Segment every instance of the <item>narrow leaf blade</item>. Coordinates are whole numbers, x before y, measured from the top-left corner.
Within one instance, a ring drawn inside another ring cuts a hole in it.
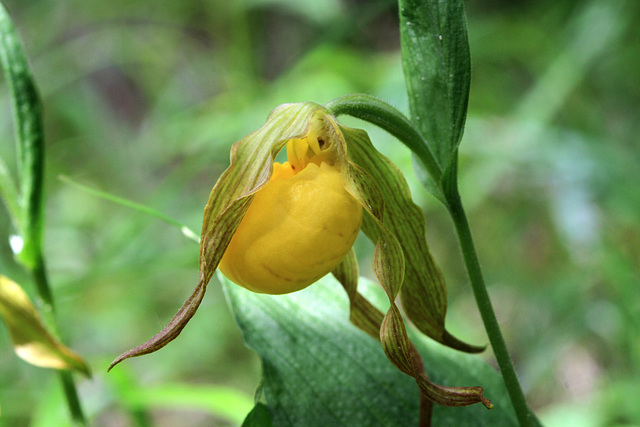
[[[43,216],[42,195],[44,168],[44,133],[40,98],[18,35],[4,6],[0,3],[0,60],[11,95],[18,158],[20,190],[20,216],[16,222],[20,224],[24,245],[17,258],[30,269],[37,265],[41,249]]]

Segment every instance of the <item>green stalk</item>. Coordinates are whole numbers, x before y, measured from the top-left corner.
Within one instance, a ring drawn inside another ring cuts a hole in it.
[[[75,426],[80,427],[86,427],[88,424],[83,412],[78,395],[74,380],[70,371],[62,370],[58,372],[63,388],[66,400]]]
[[[463,257],[478,309],[481,315],[485,329],[495,356],[517,417],[521,426],[541,426],[540,422],[530,410],[528,406],[496,317],[485,283],[473,241],[468,221],[459,196],[456,190],[455,196],[448,199],[448,209],[456,230]]]
[[[19,179],[19,195],[3,164],[0,173],[0,186],[4,199],[8,201],[9,211],[23,241],[23,247],[16,257],[32,275],[41,303],[41,309],[47,328],[54,337],[59,338],[59,330],[56,322],[52,295],[46,273],[44,258],[42,252],[44,160],[44,133],[42,115],[42,105],[21,42],[10,17],[3,5],[0,2],[0,61],[11,96],[16,142]],[[85,427],[87,423],[81,408],[75,384],[71,372],[60,370],[59,375],[74,424]]]
[[[44,259],[40,253],[35,266],[31,271],[32,276],[37,288],[39,299],[41,312],[46,326],[48,330],[56,339],[60,340],[60,334],[55,315],[55,306],[50,287],[48,281]],[[74,380],[71,371],[59,370],[58,373],[63,389],[69,411],[75,426],[84,427],[88,424],[82,409]]]
[[[439,182],[443,172],[442,169],[422,135],[412,124],[410,120],[394,107],[378,98],[364,94],[349,94],[331,101],[324,106],[335,116],[346,114],[370,122],[385,130],[402,142],[419,158],[435,182]]]

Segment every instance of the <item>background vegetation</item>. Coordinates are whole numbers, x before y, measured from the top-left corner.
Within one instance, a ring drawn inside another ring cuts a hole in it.
[[[44,100],[47,138],[47,196],[46,253],[65,342],[88,359],[95,373],[92,381],[79,379],[84,406],[96,425],[127,426],[147,417],[157,426],[238,425],[250,407],[261,370],[256,356],[245,348],[218,286],[212,282],[202,307],[178,340],[158,353],[126,362],[107,375],[106,366],[117,354],[151,337],[169,320],[197,282],[197,246],[166,224],[95,197],[57,178],[61,174],[92,187],[149,205],[199,230],[203,208],[211,188],[228,163],[229,146],[263,123],[269,111],[279,103],[311,100],[322,103],[352,91],[376,95],[408,112],[400,60],[396,2],[341,0],[150,1],[6,0],[5,4],[21,34]],[[640,2],[612,0],[519,1],[472,0],[467,2],[473,69],[468,125],[461,147],[461,190],[490,292],[529,401],[546,425],[627,426],[640,424],[636,398],[640,393],[640,190],[640,150],[638,134],[640,87]],[[454,334],[473,342],[487,342],[459,256],[453,229],[443,209],[414,182],[409,152],[389,136],[352,119],[343,122],[368,129],[374,143],[408,175],[416,200],[426,209],[430,245],[450,284],[449,326]],[[56,378],[19,360],[11,350],[6,330],[0,327],[0,426],[45,425],[68,419]],[[5,210],[0,211],[0,271],[21,283],[29,283],[25,273],[15,264],[7,241],[12,230]],[[4,84],[0,89],[0,157],[14,156],[8,94]],[[371,249],[364,240],[357,243],[363,269],[370,264]]]

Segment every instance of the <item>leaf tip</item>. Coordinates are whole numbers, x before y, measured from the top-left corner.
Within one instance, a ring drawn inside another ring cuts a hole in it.
[[[75,370],[79,372],[84,375],[87,379],[92,379],[93,375],[89,366],[86,362],[82,359],[80,364],[76,366]]]
[[[118,364],[124,360],[132,356],[128,354],[132,351],[130,351],[122,354],[112,361],[109,365],[106,371],[108,373]]]
[[[494,404],[488,399],[483,395],[484,391],[484,390],[481,386],[480,388],[481,390],[479,396],[480,402],[489,410],[495,409],[494,408]]]
[[[161,349],[178,336],[195,313],[201,302],[204,296],[206,288],[206,282],[201,279],[193,292],[169,323],[161,331],[148,341],[118,356],[108,367],[107,373],[114,367],[122,361],[128,358],[135,357],[151,353]]]

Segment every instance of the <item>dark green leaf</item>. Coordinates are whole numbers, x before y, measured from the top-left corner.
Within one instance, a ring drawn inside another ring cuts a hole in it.
[[[470,77],[470,57],[463,0],[400,0],[400,20],[403,66],[408,93],[412,120],[427,140],[442,170],[450,163],[452,154],[456,149],[462,136],[466,117]]]
[[[44,136],[41,103],[27,60],[18,36],[9,16],[1,3],[0,5],[0,58],[6,81],[11,93],[18,158],[20,191],[19,197],[20,215],[13,220],[19,227],[23,241],[23,246],[18,256],[19,260],[29,268],[34,268],[39,261],[42,237],[42,194],[44,167]],[[3,181],[1,189],[9,206],[10,212],[15,215],[14,196],[8,186],[8,179],[5,175],[0,181]]]
[[[419,392],[413,379],[394,368],[385,357],[379,342],[358,329],[349,322],[349,302],[346,294],[340,285],[329,276],[309,287],[296,293],[274,296],[252,293],[222,278],[227,296],[248,346],[256,350],[262,359],[264,372],[264,395],[275,426],[288,426],[417,426],[419,419]],[[482,384],[495,406],[491,412],[479,404],[462,408],[447,408],[438,406],[434,407],[433,426],[512,426],[516,424],[506,391],[500,376],[480,359],[451,350],[411,334],[433,381],[450,384]],[[381,310],[388,298],[379,287],[361,278],[358,289]]]
[[[272,423],[271,418],[268,407],[264,404],[259,402],[256,405],[247,416],[242,425],[242,427],[272,427]]]

